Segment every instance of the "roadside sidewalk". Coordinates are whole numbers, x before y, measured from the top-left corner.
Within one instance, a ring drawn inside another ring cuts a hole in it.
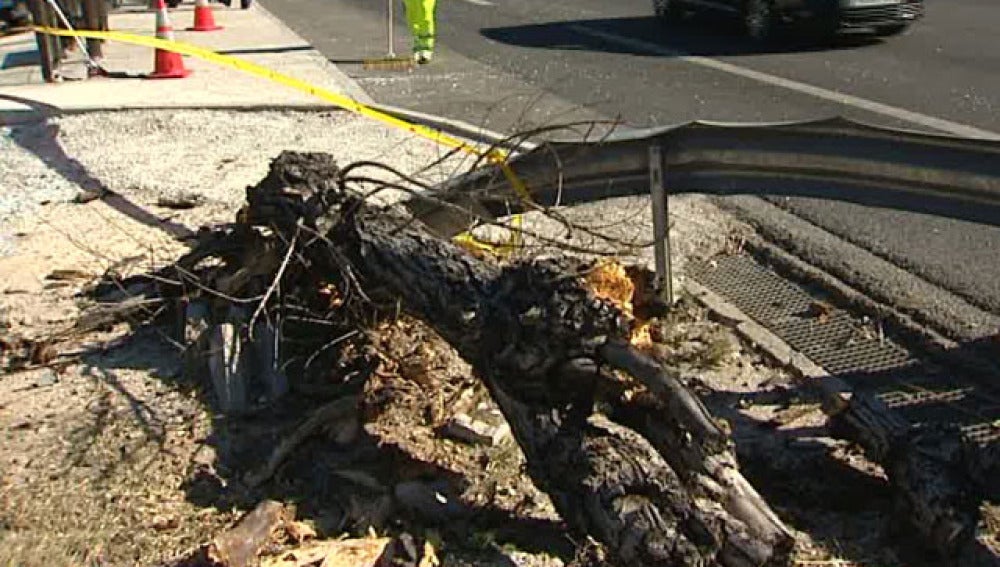
[[[106,42],[103,64],[109,71],[136,78],[95,78],[51,84],[44,83],[39,69],[34,35],[26,33],[0,38],[0,123],[10,123],[76,111],[161,108],[297,108],[302,109],[331,108],[330,104],[310,95],[239,71],[189,57],[184,58],[185,66],[193,71],[190,77],[174,80],[148,80],[141,77],[153,70],[154,49],[117,42]],[[176,39],[238,57],[364,102],[371,102],[370,97],[352,80],[274,16],[258,5],[248,10],[229,9],[213,3],[214,18],[224,29],[212,32],[184,31],[193,22],[193,5],[185,4],[169,12]],[[126,6],[110,16],[111,30],[152,36],[155,29],[155,12]],[[72,60],[66,66],[83,64]]]

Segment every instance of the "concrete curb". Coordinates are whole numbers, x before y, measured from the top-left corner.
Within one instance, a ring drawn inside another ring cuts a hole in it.
[[[536,148],[537,144],[525,141],[518,143],[516,137],[491,130],[464,121],[416,111],[400,107],[375,103],[371,103],[371,108],[398,118],[439,130],[454,136],[494,146],[516,152],[526,152]]]
[[[288,104],[281,102],[281,96],[277,100],[264,103],[241,104],[232,102],[206,103],[158,104],[154,105],[125,103],[121,104],[85,104],[77,105],[72,103],[55,105],[31,100],[20,100],[16,97],[10,98],[0,95],[0,125],[14,125],[33,122],[57,116],[103,111],[174,109],[182,110],[203,109],[248,110],[342,110],[319,97],[312,103],[298,101]],[[249,11],[250,23],[254,18],[266,20],[290,40],[308,47],[300,56],[300,66],[315,79],[321,73],[325,73],[324,82],[333,84],[330,89],[363,104],[371,104],[375,101],[361,86],[333,64],[308,42],[259,4],[255,4]]]
[[[174,110],[181,111],[202,110],[243,111],[247,112],[268,111],[335,112],[351,112],[343,108],[331,104],[325,105],[317,99],[319,104],[254,104],[244,105],[227,103],[199,105],[195,106],[189,105],[131,106],[127,105],[107,106],[85,106],[69,108],[56,108],[13,110],[0,110],[0,126],[13,126],[41,121],[55,117],[77,115],[98,112],[121,112],[143,110]],[[501,133],[478,127],[470,123],[398,107],[370,102],[365,102],[366,106],[397,118],[429,127],[463,139],[508,150],[514,152],[525,152],[534,149],[538,145],[530,142],[517,143]]]
[[[375,109],[408,121],[421,124],[455,136],[506,149],[516,153],[524,153],[534,150],[542,144],[526,140],[518,141],[519,134],[505,134],[464,121],[421,112],[395,106],[374,103],[369,106]],[[622,136],[627,137],[637,135],[639,131],[624,126],[620,126],[615,129]],[[575,140],[555,140],[559,141],[577,141]]]

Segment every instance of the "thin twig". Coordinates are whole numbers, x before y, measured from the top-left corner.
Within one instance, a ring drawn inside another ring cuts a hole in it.
[[[244,478],[245,483],[251,487],[256,487],[272,477],[280,466],[295,449],[318,430],[336,420],[343,418],[351,412],[356,411],[358,396],[348,396],[333,401],[319,408],[287,437],[282,440],[271,454],[266,463],[260,470],[250,473]]]
[[[345,166],[340,172],[341,178],[347,178],[349,173],[355,169],[366,167],[380,169],[390,173],[412,184],[427,190],[433,190],[433,186],[408,175],[388,165],[372,161],[357,161]]]
[[[324,250],[332,256],[334,261],[340,268],[348,286],[348,290],[353,289],[358,292],[364,301],[371,303],[371,300],[364,291],[359,281],[352,268],[349,260],[343,256],[332,241],[325,235],[310,227],[302,225],[300,229],[311,234],[326,244]],[[350,294],[345,293],[345,300]]]
[[[569,244],[562,240],[549,237],[522,227],[518,229],[521,233],[537,240],[542,243],[564,250],[584,254],[593,254],[606,256],[618,254],[620,252],[603,252],[588,248]],[[485,226],[492,226],[511,230],[510,226],[500,221],[479,217],[474,213],[458,205],[426,195],[418,195],[444,208],[470,215],[476,216],[481,224]],[[366,196],[376,194],[387,189],[394,189],[417,195],[412,189],[400,184],[366,177],[356,176],[344,180],[345,182],[358,183],[365,183],[379,186],[379,188],[366,194]],[[611,236],[593,233],[585,227],[574,224],[577,229],[590,235],[613,244],[631,248],[635,248],[633,244]],[[544,213],[544,208],[538,211]],[[410,222],[417,221],[413,218]]]
[[[253,339],[253,332],[257,319],[264,310],[269,299],[276,291],[292,256],[298,239],[299,230],[297,227],[296,231],[288,245],[288,249],[285,256],[268,289],[265,293],[250,320],[248,325],[250,336]]]
[[[190,283],[201,290],[222,299],[224,299],[232,303],[245,304],[253,303],[263,298],[263,295],[244,298],[238,298],[224,293],[208,286],[202,283],[196,274],[190,272],[177,264],[172,267],[185,278],[182,282]]]
[[[303,367],[304,370],[309,368],[314,360],[322,353],[336,345],[341,343],[346,340],[358,335],[361,332],[357,330],[353,330],[325,344],[310,356],[306,361]]]

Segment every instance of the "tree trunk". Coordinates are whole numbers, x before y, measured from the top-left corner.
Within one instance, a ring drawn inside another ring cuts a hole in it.
[[[270,242],[295,244],[297,268],[286,271],[281,288],[291,289],[304,270],[327,281],[353,282],[365,291],[380,289],[399,299],[405,309],[431,326],[473,367],[504,414],[526,458],[532,480],[549,495],[569,527],[599,539],[625,566],[786,565],[794,539],[736,468],[728,438],[691,391],[629,345],[627,322],[615,307],[594,297],[569,261],[547,260],[500,266],[479,259],[434,235],[400,208],[372,208],[337,184],[341,175],[329,155],[285,153],[273,162],[268,178],[248,191],[248,204],[240,215],[248,224],[276,231]],[[609,366],[629,375],[657,399],[661,412],[646,411],[635,429],[594,413],[595,395],[610,383]],[[258,239],[259,254],[242,254],[242,258],[275,258]]]

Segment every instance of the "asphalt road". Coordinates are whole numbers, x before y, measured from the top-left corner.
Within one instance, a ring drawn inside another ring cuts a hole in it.
[[[726,121],[773,121],[843,115],[867,122],[972,136],[1000,136],[1000,5],[994,0],[928,0],[927,16],[906,35],[888,40],[848,40],[825,46],[786,45],[761,50],[742,38],[735,26],[697,18],[666,27],[652,18],[650,0],[439,0],[439,49],[434,64],[411,73],[363,70],[359,60],[385,53],[384,3],[370,0],[263,0],[263,4],[361,83],[377,100],[482,124],[495,130],[510,131],[575,120],[614,119],[636,127],[671,124],[699,119]],[[844,203],[797,198],[772,200],[776,211],[794,214],[816,230],[831,233],[937,287],[954,320],[956,299],[980,323],[941,329],[960,339],[995,333],[1000,319],[1000,228]],[[882,297],[896,293],[901,299],[914,288],[911,276],[888,275],[880,284]],[[836,252],[824,251],[809,259],[820,266],[837,264]],[[407,34],[400,16],[396,51],[407,53]],[[840,277],[865,288],[864,279],[839,272]],[[759,213],[756,222],[769,223],[767,213]],[[865,272],[866,266],[851,266],[851,271]]]

